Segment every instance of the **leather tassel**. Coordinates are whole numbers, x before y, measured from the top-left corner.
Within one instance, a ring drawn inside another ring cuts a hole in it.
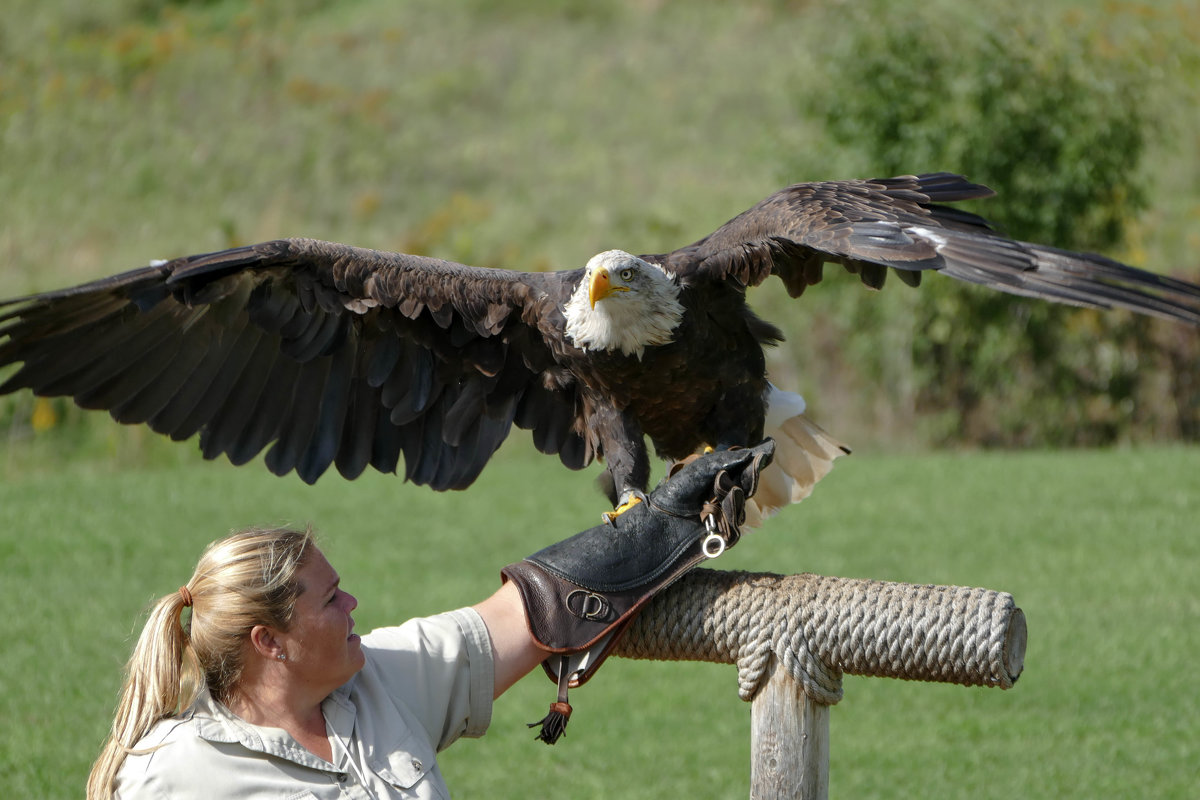
[[[558,673],[558,697],[556,702],[552,703],[548,714],[539,721],[526,725],[531,728],[539,726],[541,729],[535,738],[552,746],[563,735],[573,709],[568,702],[568,688],[571,676],[569,672],[569,659],[565,656],[560,659],[560,667]]]
[[[552,746],[564,733],[573,708],[567,702],[556,702],[551,704],[549,713],[540,721],[527,724],[530,728],[541,725],[541,729],[535,738]]]

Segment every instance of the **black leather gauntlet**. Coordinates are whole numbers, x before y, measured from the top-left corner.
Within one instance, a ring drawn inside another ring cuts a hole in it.
[[[744,502],[757,488],[759,472],[771,461],[775,444],[769,439],[753,448],[712,452],[679,465],[647,498],[608,523],[591,528],[502,569],[502,578],[519,586],[531,634],[542,648],[556,655],[542,663],[548,675],[559,684],[559,695],[546,718],[530,726],[541,726],[538,738],[552,745],[563,733],[571,711],[566,691],[587,681],[601,665],[625,628],[653,596],[704,559],[716,557],[737,541],[744,516]]]

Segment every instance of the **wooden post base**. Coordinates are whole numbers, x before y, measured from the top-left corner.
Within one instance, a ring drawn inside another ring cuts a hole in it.
[[[775,656],[767,669],[767,680],[752,700],[751,760],[750,800],[827,800],[829,786],[829,732],[830,706],[815,702],[803,692],[800,684],[784,670]]]

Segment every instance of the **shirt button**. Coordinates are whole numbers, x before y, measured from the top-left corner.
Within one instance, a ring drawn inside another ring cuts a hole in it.
[[[416,758],[412,758],[411,764],[414,770],[419,771],[423,770],[423,765],[421,761]]]

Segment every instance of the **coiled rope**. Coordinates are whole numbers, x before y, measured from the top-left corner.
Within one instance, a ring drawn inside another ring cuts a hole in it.
[[[627,630],[612,654],[628,658],[662,660],[693,660],[737,664],[739,697],[750,701],[759,689],[772,653],[812,700],[831,705],[842,699],[842,673],[1009,688],[1022,671],[1026,636],[1024,616],[1010,594],[983,589],[826,577],[808,574],[783,575],[698,569],[690,572],[651,601]]]

